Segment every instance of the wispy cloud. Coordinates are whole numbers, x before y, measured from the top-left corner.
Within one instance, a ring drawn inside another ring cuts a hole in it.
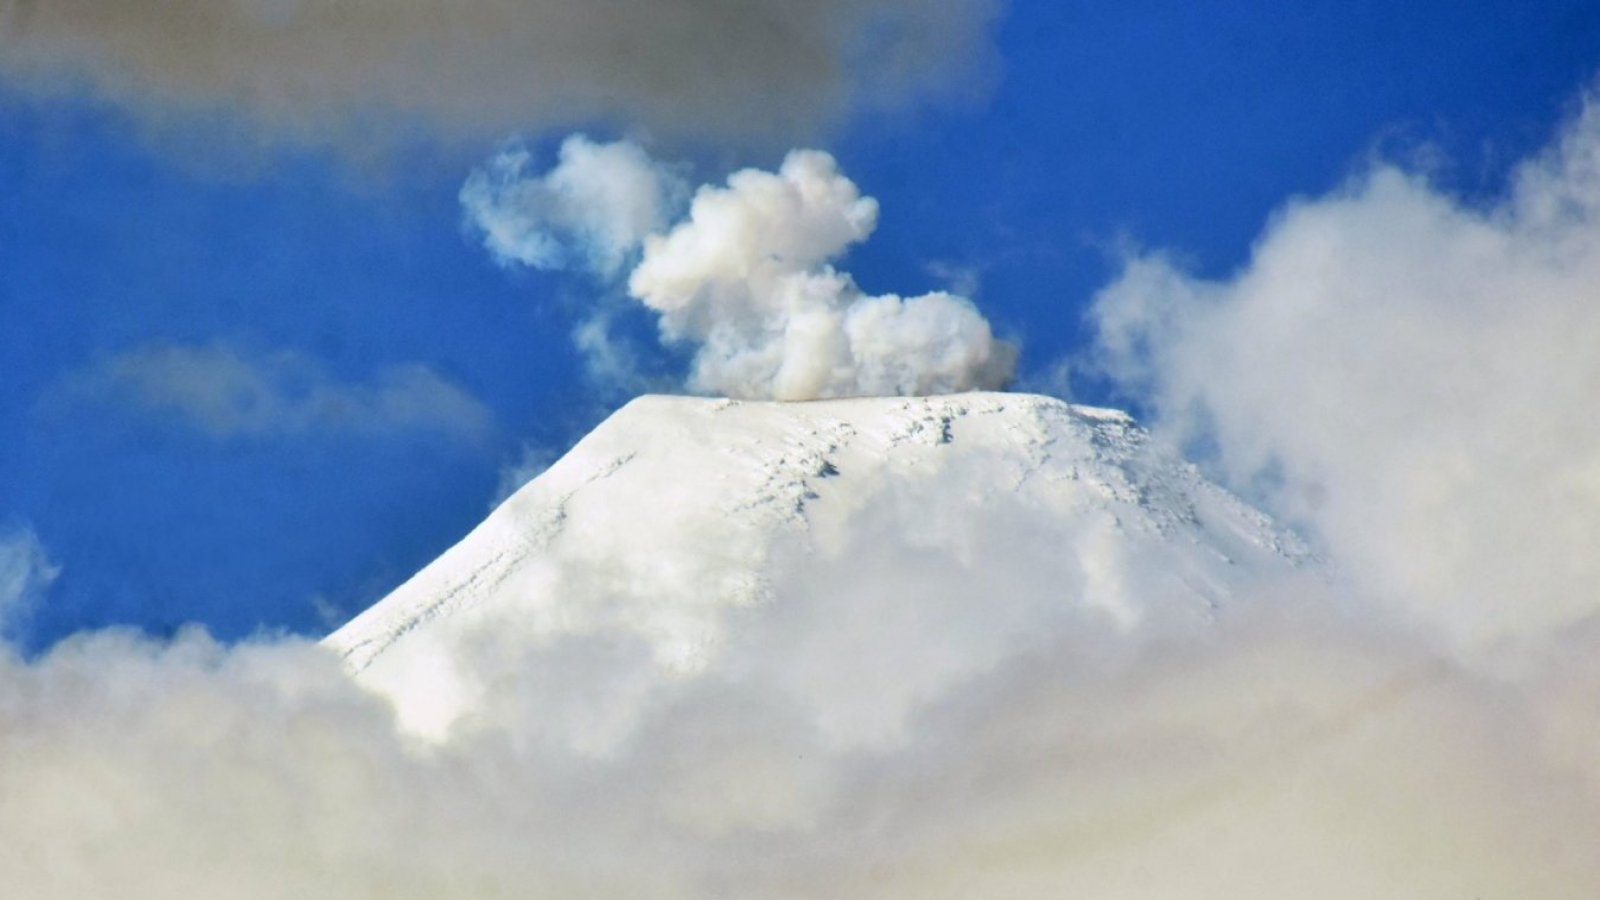
[[[38,537],[31,527],[14,525],[0,529],[0,637],[6,633],[9,625],[28,612],[60,574],[60,567],[52,563]]]
[[[292,351],[248,354],[221,344],[204,345],[153,345],[121,353],[67,379],[54,396],[54,402],[102,405],[126,412],[174,419],[221,440],[271,437],[319,432],[353,432],[430,431],[466,441],[481,441],[492,428],[492,414],[478,399],[424,365],[410,364],[381,368],[368,382],[339,382],[315,359]]]
[[[552,448],[531,443],[526,443],[521,446],[515,459],[506,463],[499,468],[496,490],[488,505],[492,509],[498,506],[547,469],[561,455]],[[342,620],[333,624],[344,624]]]
[[[533,171],[533,154],[520,146],[500,153],[468,178],[459,195],[469,222],[482,232],[485,246],[504,266],[521,265],[540,269],[589,268],[604,276],[614,275],[633,256],[647,235],[665,228],[681,211],[688,198],[688,185],[673,170],[650,158],[640,146],[630,142],[596,143],[579,134],[562,142],[558,164],[542,176]]]

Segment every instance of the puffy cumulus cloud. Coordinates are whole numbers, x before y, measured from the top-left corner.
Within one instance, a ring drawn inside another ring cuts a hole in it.
[[[34,529],[23,525],[0,528],[0,636],[5,633],[9,624],[28,612],[60,574],[60,567],[51,562]]]
[[[601,119],[639,123],[663,133],[761,139],[801,136],[859,108],[959,93],[983,82],[999,0],[847,0],[727,2],[723,0],[411,0],[205,0],[106,2],[99,0],[15,0],[0,7],[0,70],[12,86],[58,95],[84,85],[113,101],[161,117],[173,112],[229,112],[291,138],[369,144],[382,125],[421,126],[449,136],[479,136]]]
[[[115,355],[68,379],[47,401],[52,404],[97,404],[139,414],[175,417],[219,440],[267,437],[331,431],[379,432],[430,431],[466,441],[481,441],[492,427],[492,413],[474,397],[422,364],[385,367],[368,384],[336,381],[319,362],[291,350],[248,355],[222,344],[202,345],[161,344],[139,348]]]
[[[1096,895],[1124,898],[1347,898],[1352,896],[1589,898],[1600,879],[1600,772],[1588,740],[1600,729],[1593,653],[1541,657],[1509,682],[1367,613],[1330,602],[1316,582],[1261,586],[1208,621],[1156,604],[1136,628],[1064,599],[1060,546],[1022,534],[1005,503],[960,521],[940,516],[937,486],[872,506],[827,548],[779,561],[772,601],[741,611],[709,665],[668,676],[625,626],[525,644],[484,713],[441,745],[417,746],[398,734],[383,703],[359,690],[324,648],[293,640],[222,647],[194,632],[163,645],[117,633],[75,637],[31,663],[0,654],[0,859],[8,889],[27,898],[286,897],[931,897]],[[621,721],[601,715],[616,698],[636,697],[640,714]],[[567,587],[601,599],[618,587],[598,576]]]
[[[1131,392],[1147,400],[1163,427],[1214,449],[1216,463],[1232,482],[1305,527],[1371,591],[1402,603],[1418,618],[1446,628],[1464,643],[1533,637],[1600,612],[1600,420],[1587,414],[1600,387],[1600,171],[1600,107],[1592,97],[1547,150],[1521,164],[1496,202],[1472,205],[1447,195],[1413,172],[1380,163],[1329,196],[1292,202],[1272,220],[1242,271],[1220,282],[1194,278],[1161,254],[1138,255],[1096,301],[1099,364]]]
[[[793,151],[776,173],[749,168],[730,175],[725,186],[703,186],[695,193],[686,217],[667,230],[660,216],[682,192],[681,183],[628,142],[598,146],[578,136],[563,145],[561,162],[546,176],[526,172],[526,154],[501,155],[467,181],[461,200],[497,259],[545,269],[581,263],[603,277],[613,275],[622,259],[638,261],[627,280],[628,294],[659,315],[661,335],[670,343],[689,342],[696,350],[688,385],[693,391],[742,398],[795,400],[868,395],[923,395],[1002,387],[1013,377],[1015,346],[995,338],[990,325],[970,300],[942,291],[918,296],[870,295],[831,264],[875,230],[878,209],[823,151]],[[614,346],[602,340],[594,346],[614,352]]]

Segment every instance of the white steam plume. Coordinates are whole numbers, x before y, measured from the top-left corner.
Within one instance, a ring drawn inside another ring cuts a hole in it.
[[[1010,346],[995,340],[988,323],[968,300],[941,291],[907,299],[895,295],[869,296],[829,263],[869,236],[876,226],[877,204],[840,173],[831,155],[817,151],[790,152],[777,173],[749,170],[733,173],[725,188],[702,187],[695,197],[688,218],[666,234],[647,237],[642,261],[629,278],[629,292],[661,316],[662,333],[669,340],[690,340],[699,345],[690,384],[695,390],[737,397],[794,400],[863,395],[932,394],[1000,387],[1011,378],[1015,354]]]
[[[1330,197],[1292,203],[1271,223],[1244,271],[1220,283],[1191,277],[1158,253],[1135,258],[1095,306],[1101,366],[1153,406],[1160,426],[1215,447],[1217,463],[1233,484],[1264,499],[1270,508],[1303,525],[1373,590],[1468,642],[1534,635],[1596,615],[1600,601],[1600,419],[1590,413],[1600,388],[1600,109],[1591,99],[1552,148],[1518,168],[1504,197],[1487,207],[1467,205],[1433,188],[1424,177],[1379,164]]]
[[[688,386],[694,391],[742,398],[793,400],[875,395],[923,395],[1003,387],[1013,376],[1016,350],[996,336],[971,301],[943,291],[912,297],[867,294],[831,264],[876,228],[877,202],[862,195],[827,153],[794,150],[776,173],[749,169],[732,174],[724,187],[700,187],[685,219],[665,230],[660,217],[681,193],[680,182],[629,142],[598,145],[576,136],[563,145],[560,164],[544,177],[526,173],[527,155],[517,150],[501,156],[467,180],[461,198],[472,221],[484,232],[486,245],[501,263],[555,268],[581,261],[601,276],[613,275],[622,259],[643,250],[626,284],[629,294],[659,315],[663,339],[691,343],[697,348]]]

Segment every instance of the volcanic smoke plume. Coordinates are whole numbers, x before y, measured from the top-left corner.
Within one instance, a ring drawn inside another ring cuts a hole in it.
[[[802,400],[854,396],[928,395],[1003,387],[1013,378],[1016,347],[995,337],[990,325],[970,300],[942,291],[911,297],[868,294],[832,263],[870,236],[877,224],[878,204],[841,173],[833,156],[816,150],[793,150],[775,173],[750,168],[733,173],[724,186],[705,185],[695,192],[684,217],[669,226],[687,193],[681,178],[629,142],[600,145],[576,135],[563,145],[559,164],[543,176],[529,171],[526,151],[508,150],[471,177],[462,190],[462,204],[501,264],[546,268],[583,267],[609,279],[625,259],[638,259],[625,284],[628,295],[659,315],[661,338],[670,343],[688,342],[696,349],[688,386],[694,392],[750,399]]]

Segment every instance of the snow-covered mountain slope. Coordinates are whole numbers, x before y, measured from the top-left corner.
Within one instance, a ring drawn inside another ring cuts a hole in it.
[[[568,744],[600,751],[626,737],[654,690],[696,676],[761,677],[790,682],[826,730],[844,743],[883,740],[940,686],[971,676],[1038,630],[1069,619],[1124,630],[1156,612],[1203,621],[1258,579],[1302,568],[1310,557],[1299,541],[1168,453],[1159,452],[1125,414],[1030,395],[983,393],[923,398],[878,398],[780,403],[655,396],[639,398],[617,412],[431,565],[326,639],[361,681],[392,698],[406,727],[434,739],[499,703],[540,701]],[[886,660],[875,634],[897,635]]]

